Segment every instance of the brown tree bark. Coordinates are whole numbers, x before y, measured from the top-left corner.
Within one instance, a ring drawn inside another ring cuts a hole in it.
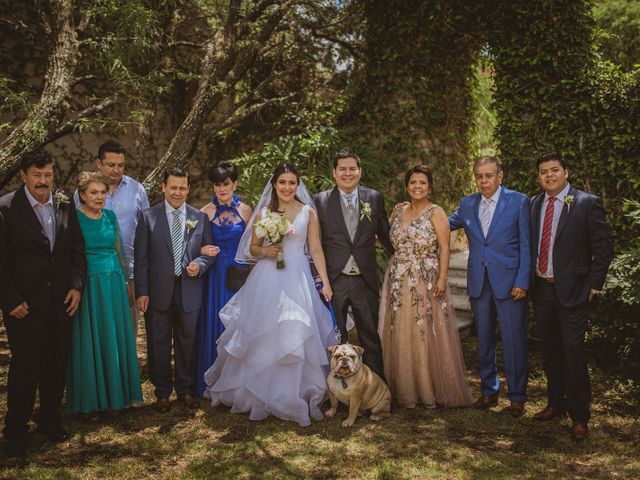
[[[221,28],[214,32],[205,45],[205,55],[201,63],[199,86],[190,111],[178,129],[164,155],[143,182],[151,198],[157,193],[165,170],[173,166],[186,167],[203,141],[203,129],[206,125],[209,130],[206,138],[228,127],[226,120],[240,115],[240,111],[245,108],[252,108],[254,112],[261,106],[269,103],[257,100],[249,105],[244,99],[236,99],[234,94],[236,87],[244,78],[269,40],[277,30],[286,14],[295,2],[283,2],[276,6],[277,2],[265,1],[258,2],[253,9],[244,16],[239,16],[239,1],[231,1]],[[226,118],[207,124],[213,111],[223,106],[223,102],[227,102],[230,106],[225,108]]]
[[[25,153],[48,142],[49,136],[57,130],[64,119],[65,111],[68,107],[67,98],[69,91],[75,80],[74,73],[78,60],[79,46],[73,18],[73,0],[54,0],[50,2],[51,18],[51,33],[52,51],[49,58],[44,86],[40,99],[20,125],[16,127],[0,145],[0,178],[4,177],[16,168],[21,157]]]

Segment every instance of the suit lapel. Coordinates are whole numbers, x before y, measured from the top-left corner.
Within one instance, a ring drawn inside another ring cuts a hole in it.
[[[171,234],[168,222],[165,203],[164,201],[159,204],[159,207],[157,213],[156,222],[157,228],[159,228],[165,238],[168,250],[173,257],[173,250],[171,238]]]
[[[186,204],[186,216],[184,237],[182,253],[183,257],[187,249],[188,242],[189,242],[193,233],[197,227],[198,219],[198,211]],[[187,221],[192,222],[196,222],[196,226],[190,229],[187,226]]]
[[[537,258],[539,238],[540,234],[540,217],[541,207],[544,197],[544,193],[542,193],[534,197],[533,206],[531,210],[531,222],[533,226],[532,233],[532,240],[531,245],[533,252],[533,257]]]
[[[341,204],[341,199],[339,191],[336,186],[331,192],[329,198],[329,209],[335,212],[338,218],[337,222],[350,245],[352,243],[344,217]]]
[[[58,244],[58,240],[61,236],[64,225],[65,227],[64,216],[64,211],[60,204],[58,205],[55,198],[55,194],[53,194],[52,201],[54,207],[55,217],[55,230],[54,245],[53,250],[55,250]],[[73,201],[72,199],[69,199],[69,203]]]
[[[482,196],[479,192],[473,196],[472,203],[473,217],[475,221],[476,227],[482,237],[484,238],[484,234],[481,223],[479,214],[480,203]]]
[[[364,192],[360,186],[358,189],[357,208],[358,221],[355,234],[354,233],[354,238],[353,242],[355,244],[361,231],[362,223],[368,218],[362,218],[362,203],[367,202],[366,196]]]
[[[502,190],[499,197],[491,222],[488,229],[486,239],[490,236],[494,227],[501,215],[509,199],[508,194],[508,190],[503,187],[499,187],[503,189]],[[479,215],[478,218],[479,221]]]
[[[24,189],[27,188],[23,186],[16,194],[17,200],[18,200],[17,205],[23,212],[22,219],[23,217],[28,225],[29,225],[45,239],[48,239],[38,218],[35,212],[29,202]]]
[[[558,223],[557,230],[555,236],[554,245],[566,225],[568,218],[570,214],[570,211],[566,202],[563,202],[561,214]],[[575,197],[576,193],[573,187],[570,187],[567,196],[571,196]]]

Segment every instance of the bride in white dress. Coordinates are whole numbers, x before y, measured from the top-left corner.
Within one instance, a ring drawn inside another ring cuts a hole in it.
[[[324,285],[320,293],[329,301],[332,295],[326,271],[325,259],[321,245],[319,224],[312,200],[294,167],[283,163],[276,169],[248,223],[235,259],[242,263],[256,263],[244,285],[219,313],[225,329],[218,341],[216,362],[205,372],[204,378],[207,385],[204,395],[212,400],[212,405],[224,404],[231,407],[231,412],[249,412],[251,420],[261,420],[271,415],[307,426],[314,420],[323,419],[319,406],[325,400],[328,363],[327,347],[336,344],[331,316],[317,293],[310,269],[307,248]],[[271,245],[256,236],[254,230],[255,215],[264,215],[267,209],[284,213],[291,223],[294,232],[288,234],[281,245]],[[282,251],[286,268],[276,269],[276,257]]]

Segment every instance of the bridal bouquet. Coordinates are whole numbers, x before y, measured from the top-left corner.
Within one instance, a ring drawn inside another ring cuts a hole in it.
[[[286,216],[267,209],[265,216],[258,221],[255,222],[255,232],[257,237],[263,239],[267,240],[272,244],[281,244],[287,234],[294,232],[290,222]],[[285,265],[282,253],[281,251],[276,257],[277,263],[276,262],[277,269],[281,269],[285,268]]]

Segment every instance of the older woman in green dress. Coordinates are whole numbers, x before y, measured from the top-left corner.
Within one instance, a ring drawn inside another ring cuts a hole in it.
[[[85,413],[88,419],[94,421],[99,419],[102,412],[115,413],[132,404],[142,402],[142,395],[135,343],[126,288],[127,275],[120,233],[115,214],[104,208],[107,186],[106,179],[99,174],[83,172],[80,177],[79,194],[81,205],[77,212],[86,247],[88,277],[79,308],[73,319],[72,352],[67,385],[67,413]]]

